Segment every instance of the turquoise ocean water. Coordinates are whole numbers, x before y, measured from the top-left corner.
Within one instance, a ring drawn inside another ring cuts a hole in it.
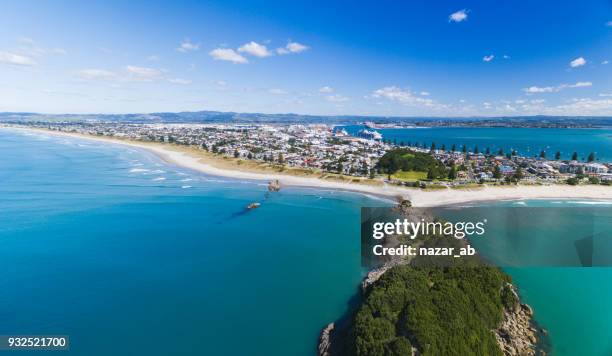
[[[231,180],[206,176],[164,164],[155,156],[134,149],[76,139],[17,134],[0,129],[0,334],[65,334],[71,337],[71,355],[313,355],[320,329],[343,314],[361,279],[359,232],[359,206],[385,203],[359,195],[319,190],[287,188],[266,198],[267,186],[261,182]],[[245,207],[256,200],[263,203],[259,209],[247,212]]]
[[[547,157],[553,158],[556,152],[560,150],[562,159],[570,159],[573,152],[577,152],[580,159],[585,159],[592,152],[596,153],[596,158],[607,162],[612,161],[612,128],[592,129],[550,129],[528,128],[463,128],[436,127],[432,128],[384,129],[377,129],[385,138],[400,144],[401,142],[421,145],[425,143],[429,148],[434,141],[439,149],[444,144],[449,150],[454,143],[459,151],[464,144],[472,151],[477,145],[481,153],[488,147],[496,154],[501,147],[506,153],[514,150],[525,156],[539,155],[542,150],[546,151]],[[346,126],[348,133],[356,134],[363,126]]]
[[[356,194],[311,189],[287,188],[269,195],[264,183],[206,176],[166,164],[151,154],[134,149],[82,140],[0,130],[0,334],[70,334],[72,355],[216,355],[314,355],[319,329],[344,314],[364,272],[359,265],[359,207],[386,205],[388,203]],[[612,269],[579,268],[532,269],[509,269],[526,301],[534,307],[537,321],[549,331],[554,355],[609,355],[612,351]],[[244,207],[255,200],[263,203],[260,209],[246,211]],[[529,205],[549,204],[545,202],[525,202]]]

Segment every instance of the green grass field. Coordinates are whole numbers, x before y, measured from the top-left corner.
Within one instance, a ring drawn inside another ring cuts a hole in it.
[[[394,179],[405,181],[412,181],[423,180],[427,179],[427,173],[425,172],[413,171],[399,171],[394,174],[391,177]]]

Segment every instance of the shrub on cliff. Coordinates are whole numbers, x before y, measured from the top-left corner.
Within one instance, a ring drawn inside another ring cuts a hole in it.
[[[354,347],[353,353],[357,355],[406,355],[409,347],[414,346],[424,355],[502,355],[491,329],[496,329],[502,319],[504,306],[515,302],[503,291],[510,278],[495,267],[449,267],[443,268],[399,266],[391,269],[371,287],[355,316],[353,327]]]

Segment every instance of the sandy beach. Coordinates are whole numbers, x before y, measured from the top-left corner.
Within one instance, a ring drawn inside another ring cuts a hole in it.
[[[329,180],[315,177],[290,175],[279,172],[259,172],[246,169],[236,164],[230,169],[225,165],[220,165],[217,159],[207,158],[203,151],[201,155],[193,149],[167,144],[142,142],[112,138],[27,128],[18,128],[10,127],[15,130],[33,131],[50,135],[75,137],[113,144],[125,145],[146,150],[155,154],[168,163],[201,172],[206,174],[241,179],[247,179],[267,181],[278,179],[282,185],[344,190],[391,198],[401,197],[410,200],[414,206],[424,207],[450,205],[483,201],[517,200],[530,199],[581,199],[612,200],[612,187],[599,185],[586,185],[574,186],[554,184],[550,185],[487,186],[480,187],[473,189],[442,189],[429,191],[415,188],[408,188],[385,184],[376,185],[370,184]]]

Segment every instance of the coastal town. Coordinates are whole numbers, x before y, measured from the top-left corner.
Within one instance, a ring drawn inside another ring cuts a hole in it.
[[[381,179],[387,183],[420,187],[437,186],[458,186],[474,184],[557,183],[574,185],[583,184],[612,184],[612,164],[598,162],[593,152],[581,161],[577,153],[573,153],[571,160],[562,160],[559,152],[542,152],[536,157],[525,157],[512,150],[469,147],[459,144],[448,147],[444,145],[409,143],[388,140],[372,128],[367,127],[351,135],[342,127],[323,124],[152,124],[134,124],[111,122],[36,122],[19,125],[41,129],[148,142],[155,142],[191,146],[211,153],[236,159],[261,161],[276,165],[364,178]],[[407,150],[416,154],[428,155],[437,161],[436,169],[422,168],[415,172],[404,172],[401,166],[390,169],[380,163],[382,157],[395,150]]]

